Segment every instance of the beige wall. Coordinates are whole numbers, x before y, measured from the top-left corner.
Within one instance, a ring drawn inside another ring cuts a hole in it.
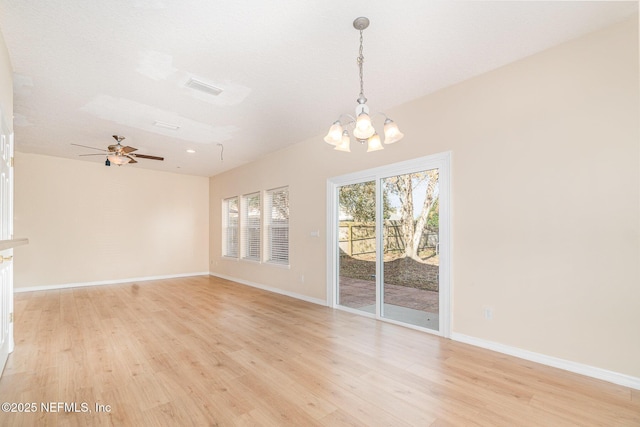
[[[7,118],[9,129],[13,129],[13,77],[11,64],[9,56],[2,33],[0,31],[0,112]]]
[[[380,152],[366,154],[357,146],[351,154],[335,152],[317,136],[247,166],[210,178],[211,223],[210,253],[213,272],[314,298],[326,298],[326,180],[332,176],[444,151],[452,150],[453,306],[453,332],[633,376],[640,377],[640,341],[637,334],[640,323],[640,196],[638,25],[637,18],[538,54],[388,111],[405,133],[405,140]],[[289,184],[291,204],[290,269],[224,260],[221,256],[221,200],[226,197]],[[482,307],[493,306],[494,320],[483,320]],[[320,239],[308,235],[313,229],[322,231]],[[336,112],[326,112],[329,125]]]
[[[209,219],[208,178],[166,173],[127,167],[105,167],[103,164],[16,152],[15,169],[15,204],[14,223],[16,236],[29,238],[29,245],[15,248],[15,288],[186,274],[208,272],[208,223]]]

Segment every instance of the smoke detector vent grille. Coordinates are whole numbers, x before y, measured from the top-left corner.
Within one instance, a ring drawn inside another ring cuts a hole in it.
[[[224,90],[220,88],[190,77],[185,86],[205,93],[216,96],[220,95]]]

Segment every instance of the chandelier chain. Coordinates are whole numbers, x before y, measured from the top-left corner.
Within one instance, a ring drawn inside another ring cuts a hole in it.
[[[364,97],[363,80],[363,64],[364,60],[363,51],[363,30],[360,30],[360,40],[359,55],[357,59],[357,62],[359,67],[360,89],[360,95]]]

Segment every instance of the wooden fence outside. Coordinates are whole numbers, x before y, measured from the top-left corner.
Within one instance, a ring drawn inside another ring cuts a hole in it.
[[[374,253],[376,244],[375,237],[375,223],[369,223],[345,221],[341,221],[339,225],[339,245],[341,250],[350,256]],[[405,245],[401,229],[401,221],[393,220],[386,220],[384,223],[384,252],[397,252],[404,251]],[[438,252],[438,233],[433,231],[425,230],[420,241],[419,249],[434,248]]]

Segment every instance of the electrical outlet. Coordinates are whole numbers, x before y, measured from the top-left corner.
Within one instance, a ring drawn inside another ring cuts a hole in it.
[[[301,283],[304,283],[305,279],[304,274],[301,274],[300,279]]]
[[[485,306],[484,308],[483,306],[483,311],[484,319],[488,320],[492,320],[493,318],[493,307]]]

